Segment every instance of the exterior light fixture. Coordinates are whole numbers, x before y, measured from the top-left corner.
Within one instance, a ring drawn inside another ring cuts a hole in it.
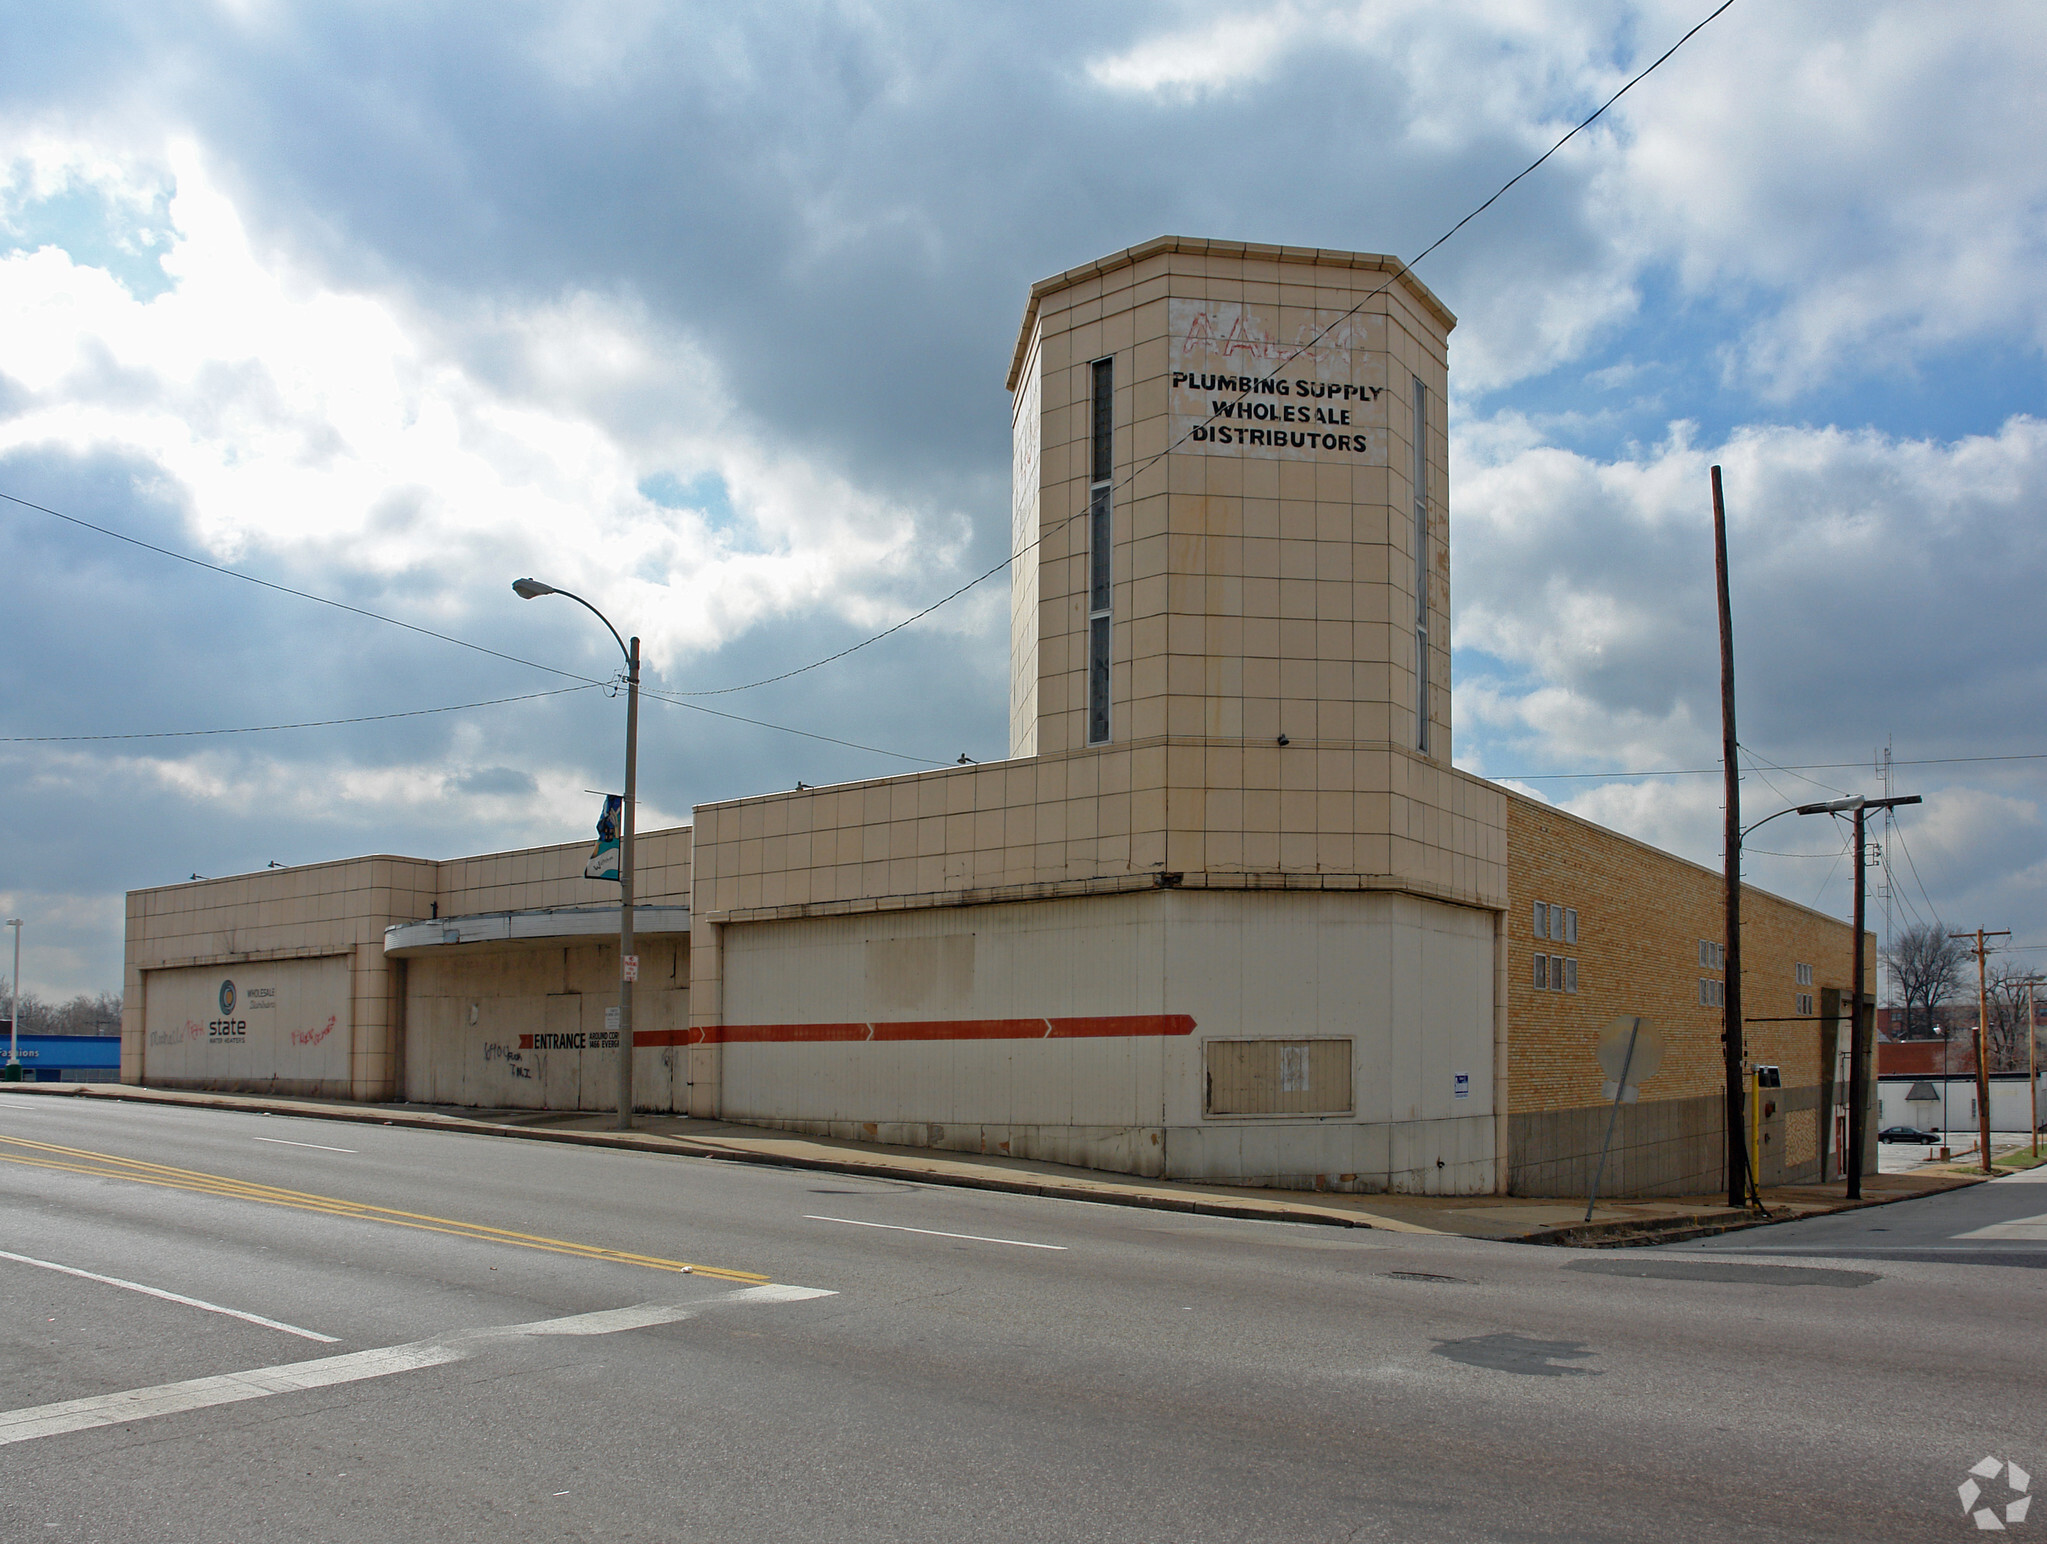
[[[620,925],[618,1129],[629,1130],[632,1126],[632,1087],[634,1034],[632,1024],[633,985],[639,973],[634,937],[634,854],[635,848],[637,729],[640,676],[640,641],[636,636],[627,643],[600,610],[582,597],[526,576],[512,582],[513,593],[526,600],[558,594],[584,607],[600,620],[618,644],[626,660],[628,688],[624,789],[620,841],[621,912]]]

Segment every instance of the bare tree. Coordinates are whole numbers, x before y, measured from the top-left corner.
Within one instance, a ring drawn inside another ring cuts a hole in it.
[[[63,1004],[49,1004],[31,990],[24,990],[19,999],[20,1033],[40,1035],[110,1035],[119,1033],[123,1001],[120,993],[78,994]],[[0,1024],[4,1024],[9,984],[0,977]]]
[[[2024,1072],[2028,1065],[2028,1049],[2026,1045],[2028,983],[2036,979],[2030,971],[2013,964],[1995,964],[1988,969],[1986,984],[1989,1014],[1985,1029],[1989,1052],[1990,1071]]]
[[[1973,956],[1960,940],[1950,938],[1946,926],[1938,921],[1908,927],[1897,933],[1883,955],[1905,1004],[1907,1038],[1935,1037],[1934,1010],[1952,998],[1963,967]]]

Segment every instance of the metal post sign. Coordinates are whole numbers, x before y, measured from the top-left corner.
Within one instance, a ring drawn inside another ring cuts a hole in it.
[[[1664,1054],[1664,1041],[1661,1033],[1646,1019],[1624,1015],[1614,1019],[1602,1030],[1595,1049],[1596,1058],[1608,1081],[1603,1086],[1601,1099],[1632,1103],[1637,1101],[1639,1085],[1658,1070]]]

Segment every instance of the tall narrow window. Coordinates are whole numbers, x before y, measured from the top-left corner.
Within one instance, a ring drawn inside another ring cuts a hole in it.
[[[1430,751],[1429,608],[1427,437],[1428,432],[1427,389],[1418,377],[1413,379],[1412,483],[1414,502],[1415,611],[1417,748],[1425,754]]]
[[[1113,360],[1104,358],[1092,363],[1092,390],[1088,583],[1088,744],[1102,744],[1110,739],[1110,665],[1113,615],[1112,518],[1113,446]]]

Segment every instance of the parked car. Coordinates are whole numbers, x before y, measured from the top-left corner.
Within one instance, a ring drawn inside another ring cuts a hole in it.
[[[1930,1145],[1940,1140],[1937,1133],[1923,1131],[1909,1126],[1895,1126],[1880,1130],[1877,1138],[1880,1143],[1898,1142]]]

